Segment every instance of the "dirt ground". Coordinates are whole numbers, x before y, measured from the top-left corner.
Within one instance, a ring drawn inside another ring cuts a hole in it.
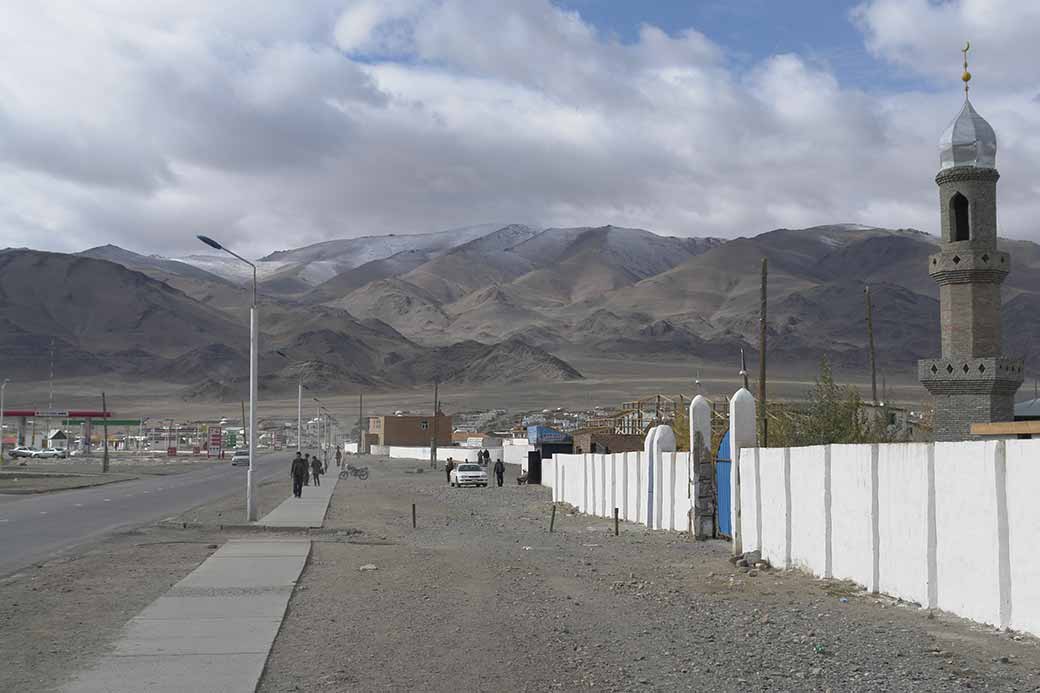
[[[609,521],[559,512],[554,533],[548,533],[550,495],[542,487],[448,489],[442,472],[406,473],[425,463],[369,459],[371,480],[339,482],[323,535],[315,538],[311,559],[292,600],[259,688],[266,693],[293,691],[715,690],[864,691],[1037,690],[1040,685],[1040,645],[1036,639],[992,629],[867,594],[848,583],[815,579],[800,573],[766,570],[752,578],[729,563],[729,544],[717,541],[697,543],[678,533],[651,532],[627,523],[615,538]],[[411,503],[417,507],[418,529],[411,529]]]

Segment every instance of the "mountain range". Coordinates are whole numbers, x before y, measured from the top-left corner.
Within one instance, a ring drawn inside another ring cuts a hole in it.
[[[768,260],[769,347],[772,363],[811,364],[824,356],[844,368],[866,369],[863,288],[870,285],[878,359],[884,371],[912,370],[916,359],[938,354],[938,289],[927,273],[927,256],[936,250],[937,238],[915,230],[843,225],[778,230],[731,240],[661,236],[644,230],[616,227],[541,228],[522,224],[491,224],[418,235],[395,235],[338,240],[276,252],[258,260],[262,388],[283,391],[301,381],[318,389],[333,389],[352,383],[385,389],[430,381],[478,383],[581,378],[566,359],[578,357],[687,359],[730,363],[742,347],[753,357],[759,329],[760,265]],[[71,256],[16,248],[0,252],[0,356],[17,371],[39,376],[53,339],[57,367],[70,374],[119,372],[185,384],[185,397],[240,397],[247,371],[248,267],[215,254],[168,259],[103,245]],[[1036,368],[1040,321],[1031,309],[1040,294],[1040,246],[1030,241],[1001,241],[1012,257],[1012,270],[1004,286],[1005,352]]]

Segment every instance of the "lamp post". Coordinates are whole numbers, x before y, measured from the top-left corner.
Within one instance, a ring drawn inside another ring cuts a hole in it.
[[[298,434],[297,441],[297,445],[298,451],[302,449],[302,393],[305,388],[302,382],[302,373],[298,380],[298,405],[297,409],[298,417],[298,423],[297,430]],[[284,352],[277,350],[274,352],[287,360],[291,360]]]
[[[4,379],[2,383],[0,383],[0,465],[2,465],[5,461],[3,453],[3,436],[4,414],[4,394],[6,387],[9,382],[9,379]]]
[[[198,239],[212,248],[223,251],[249,265],[252,269],[253,280],[252,287],[252,302],[250,310],[250,365],[248,435],[249,462],[247,474],[246,513],[248,522],[257,520],[254,472],[256,452],[256,413],[258,382],[258,346],[257,291],[257,273],[255,264],[230,250],[207,236],[199,235]]]

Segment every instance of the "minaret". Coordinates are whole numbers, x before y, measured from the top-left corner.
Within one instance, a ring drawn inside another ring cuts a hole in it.
[[[965,106],[940,139],[940,170],[935,179],[939,189],[941,224],[940,251],[929,257],[929,275],[940,285],[941,357],[919,361],[919,379],[935,399],[935,441],[969,440],[971,424],[1013,420],[1014,395],[1023,380],[1022,361],[1001,356],[1001,286],[1010,268],[1010,255],[997,249],[996,186],[999,175],[995,167],[996,137],[992,128],[974,109],[968,98],[968,83],[972,76],[967,70],[967,44],[964,49]]]

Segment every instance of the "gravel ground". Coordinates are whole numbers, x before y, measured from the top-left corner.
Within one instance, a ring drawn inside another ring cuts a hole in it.
[[[722,542],[695,543],[680,533],[652,532],[624,523],[620,537],[612,536],[612,523],[564,511],[557,515],[556,533],[548,533],[549,491],[540,487],[448,489],[442,472],[404,473],[425,463],[349,458],[372,466],[371,480],[340,482],[325,527],[340,530],[316,537],[312,554],[270,657],[259,691],[484,690],[717,690],[862,691],[1039,690],[1040,647],[1035,639],[992,629],[867,594],[848,583],[818,580],[794,571],[765,571],[751,577],[728,562],[729,545]],[[417,504],[418,530],[411,529],[411,503]]]

